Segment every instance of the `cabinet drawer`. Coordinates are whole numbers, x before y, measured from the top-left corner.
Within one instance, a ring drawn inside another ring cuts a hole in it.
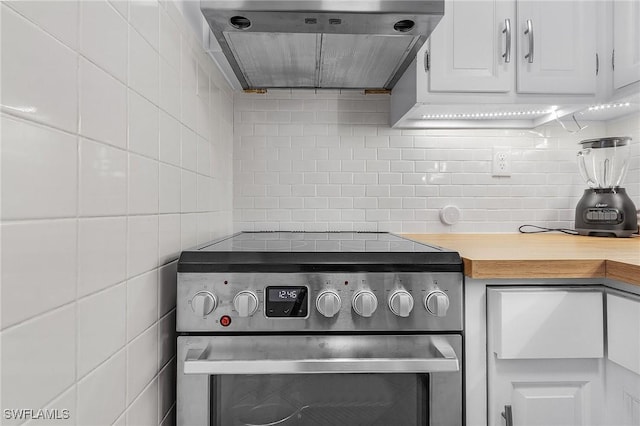
[[[603,293],[597,290],[507,289],[491,289],[488,293],[488,309],[491,322],[489,331],[496,356],[501,359],[593,358],[602,358],[604,353],[603,320]]]
[[[640,299],[633,299],[611,294],[607,294],[607,312],[608,358],[612,361],[640,375]]]

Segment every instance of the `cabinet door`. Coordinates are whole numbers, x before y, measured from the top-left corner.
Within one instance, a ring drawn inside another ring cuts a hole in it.
[[[510,1],[498,0],[464,1],[456,0],[445,0],[445,16],[430,36],[429,81],[429,90],[435,92],[507,92],[512,90],[515,53],[511,50],[508,64],[502,55],[516,44],[512,42],[508,47],[506,40],[514,36],[515,26],[514,17],[514,3]],[[503,33],[507,25],[510,27],[510,34]]]
[[[498,405],[489,423],[493,425],[544,426],[583,426],[599,424],[597,420],[602,415],[594,412],[602,399],[603,384],[597,360],[578,360],[574,364],[563,361],[547,361],[543,363],[512,361],[510,362],[521,364],[516,368],[520,371],[501,375],[495,395]],[[506,407],[510,407],[511,423],[507,423],[508,412]],[[549,364],[553,364],[553,374],[550,370]]]
[[[614,71],[614,88],[617,89],[629,84],[640,81],[640,1],[636,0],[631,1],[627,0],[614,1],[613,7],[614,11],[614,24],[613,29],[615,62]]]
[[[518,25],[516,34],[517,42],[517,92],[522,93],[561,94],[594,94],[596,89],[596,3],[592,1],[578,0],[543,1],[519,0],[517,4]]]
[[[487,290],[487,353],[488,409],[489,425],[545,426],[581,426],[601,424],[604,411],[604,363],[603,294],[598,289],[498,287]],[[510,417],[511,423],[507,423],[503,415]],[[507,414],[506,405],[510,408],[511,416]]]
[[[613,291],[607,294],[607,322],[608,360],[606,366],[607,392],[607,424],[625,426],[640,425],[640,297]]]

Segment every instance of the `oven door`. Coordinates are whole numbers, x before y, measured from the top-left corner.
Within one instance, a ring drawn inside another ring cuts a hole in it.
[[[462,426],[462,339],[460,335],[349,335],[333,336],[319,335],[307,336],[293,335],[227,336],[180,336],[178,340],[177,425],[246,426],[333,425]]]

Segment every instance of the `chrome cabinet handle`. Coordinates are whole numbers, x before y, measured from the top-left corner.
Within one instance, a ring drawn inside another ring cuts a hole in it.
[[[429,50],[426,50],[424,56],[424,66],[425,72],[429,72],[430,70],[430,57]]]
[[[510,19],[506,18],[508,19],[505,19],[504,28],[502,32],[505,36],[505,53],[501,56],[504,58],[504,62],[506,63],[510,63],[511,47],[511,32]]]
[[[525,60],[527,58],[529,63],[533,63],[534,55],[534,37],[532,20],[528,19],[526,22],[527,27],[524,32],[525,35],[528,35],[528,43],[529,47],[528,52],[525,56]]]
[[[513,426],[512,406],[510,405],[505,405],[504,410],[505,411],[501,413],[501,415],[505,420],[505,426]]]

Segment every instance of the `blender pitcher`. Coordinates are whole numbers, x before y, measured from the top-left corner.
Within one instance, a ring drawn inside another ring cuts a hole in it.
[[[590,188],[614,188],[620,186],[628,170],[628,162],[630,150],[629,145],[631,138],[627,137],[620,137],[618,138],[613,138],[591,139],[580,142],[583,148],[577,153],[579,170],[582,177]]]

